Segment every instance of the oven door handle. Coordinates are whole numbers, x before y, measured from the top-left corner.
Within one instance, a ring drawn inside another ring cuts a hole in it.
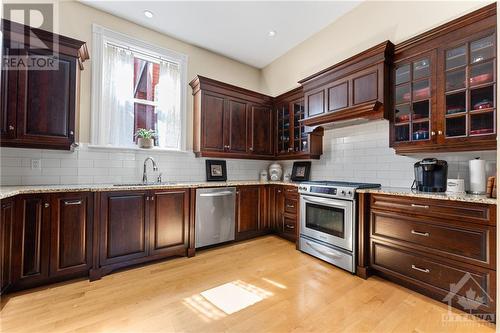
[[[314,250],[326,256],[336,259],[341,259],[342,257],[342,256],[335,252],[331,251],[326,251],[315,246],[312,242],[308,241],[306,241],[306,244]]]
[[[311,199],[307,197],[303,196],[301,196],[302,200],[303,200],[306,202],[328,206],[337,207],[346,209],[347,207],[346,203],[338,204],[334,201],[332,201],[337,199],[318,200],[316,199]]]

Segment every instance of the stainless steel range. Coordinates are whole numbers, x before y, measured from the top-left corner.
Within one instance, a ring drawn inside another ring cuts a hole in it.
[[[356,207],[356,189],[363,188],[378,188],[381,184],[358,183],[323,181],[301,183],[299,187],[300,199],[300,231],[299,250],[312,255],[353,273],[355,272],[356,246],[357,214]]]

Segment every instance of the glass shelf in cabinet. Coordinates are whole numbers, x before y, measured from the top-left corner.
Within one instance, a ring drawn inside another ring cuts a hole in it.
[[[411,65],[407,64],[396,68],[395,73],[395,84],[398,85],[402,83],[405,83],[410,81],[410,66]]]
[[[491,35],[475,41],[470,43],[470,60],[471,64],[483,61],[489,59],[494,58],[495,54],[495,44],[494,35]]]
[[[410,119],[411,115],[410,104],[402,104],[400,105],[396,105],[394,112],[394,121],[397,123],[408,122]]]
[[[428,99],[430,96],[430,80],[428,79],[423,79],[425,80],[418,81],[413,83],[413,100],[417,100]]]
[[[492,82],[494,77],[494,67],[493,62],[486,62],[478,64],[471,65],[470,70],[469,80],[470,86],[476,86]]]
[[[456,116],[458,115],[454,115],[451,117],[447,116],[445,122],[445,136],[450,138],[455,137],[461,137],[466,136],[466,115],[461,114],[463,115]]]
[[[470,90],[470,110],[478,110],[492,108],[494,107],[494,85],[488,85],[483,87],[478,88],[476,87]]]
[[[461,69],[446,72],[446,91],[448,92],[463,89],[466,87],[466,74],[465,67]]]
[[[417,101],[413,103],[412,110],[413,111],[412,118],[414,121],[418,119],[429,118],[430,110],[430,100],[423,100],[421,101]]]
[[[411,97],[410,92],[410,85],[411,84],[407,83],[402,85],[396,86],[395,93],[395,100],[396,104],[402,104],[406,102],[409,102]]]
[[[430,125],[428,121],[423,121],[425,122],[414,122],[412,128],[412,140],[414,141],[418,141],[429,140],[430,138],[430,130],[429,132]]]
[[[415,62],[413,62],[413,79],[415,80],[427,77],[431,76],[430,75],[430,60],[426,58]]]
[[[461,67],[466,65],[467,64],[466,57],[466,52],[467,48],[465,44],[456,48],[452,49],[446,51],[446,68],[447,70]]]
[[[473,113],[470,114],[470,126],[469,135],[473,136],[480,135],[490,134],[494,133],[494,111],[489,112]]]
[[[446,114],[448,115],[466,112],[466,91],[463,91],[455,93],[446,95]]]
[[[409,142],[410,140],[410,125],[408,124],[404,125],[396,125],[395,128],[395,141],[398,142]]]

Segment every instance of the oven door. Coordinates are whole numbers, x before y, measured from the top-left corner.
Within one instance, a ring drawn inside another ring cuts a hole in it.
[[[337,199],[324,198],[306,195],[301,195],[300,200],[300,233],[304,235],[336,246],[352,252],[353,248],[353,219],[354,201],[341,200]]]

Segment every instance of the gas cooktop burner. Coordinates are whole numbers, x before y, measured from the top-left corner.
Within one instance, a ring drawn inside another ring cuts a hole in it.
[[[313,185],[330,186],[349,187],[359,189],[374,188],[378,188],[382,186],[380,184],[368,183],[347,182],[339,181],[308,181],[306,182],[301,182],[301,184],[306,185]]]

